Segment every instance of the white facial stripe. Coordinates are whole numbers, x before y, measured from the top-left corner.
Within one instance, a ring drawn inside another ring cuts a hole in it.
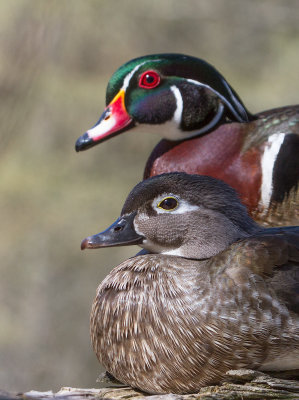
[[[187,79],[188,82],[195,84],[199,86],[205,87],[212,91],[214,93],[219,97],[220,97],[222,101],[226,104],[235,116],[236,117],[238,121],[243,122],[243,120],[240,116],[231,105],[225,97],[208,85],[192,79]],[[238,102],[240,106],[241,107],[243,108],[241,104]],[[247,116],[245,110],[244,111],[245,115]],[[235,98],[234,98],[234,99],[238,100]],[[247,118],[245,119],[248,120]]]
[[[155,211],[160,214],[166,213],[170,214],[182,214],[197,210],[199,209],[199,206],[196,206],[189,203],[185,200],[181,199],[177,196],[173,194],[169,193],[166,193],[162,195],[155,198],[152,203],[152,206]],[[166,198],[167,197],[173,197],[177,199],[178,203],[178,207],[175,209],[171,211],[170,209],[169,211],[158,207],[158,205],[162,200]]]
[[[173,116],[173,121],[179,126],[181,122],[183,110],[183,101],[182,96],[180,90],[174,85],[170,87],[170,88],[174,95],[176,100],[176,109]]]
[[[135,73],[141,66],[145,64],[145,62],[142,63],[136,66],[135,67],[130,73],[128,73],[124,79],[122,89],[123,90],[125,91],[127,88],[132,77]]]
[[[273,188],[272,184],[273,174],[273,170],[275,162],[281,146],[283,142],[285,137],[285,133],[277,133],[270,136],[266,145],[262,158],[261,163],[262,175],[261,198],[261,202],[262,206],[267,207],[269,206]]]
[[[131,79],[137,70],[143,65],[149,62],[161,62],[161,60],[147,60],[143,62],[134,67],[134,69],[129,73],[128,73],[124,79],[123,83],[122,90],[126,91],[127,88],[129,84]]]

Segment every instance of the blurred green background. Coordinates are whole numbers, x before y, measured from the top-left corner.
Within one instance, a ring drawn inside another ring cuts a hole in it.
[[[137,251],[137,247],[80,252],[80,242],[84,237],[102,230],[118,216],[127,192],[141,179],[145,162],[151,150],[160,139],[131,131],[80,154],[74,152],[75,139],[96,122],[103,110],[106,85],[111,74],[123,63],[135,57],[155,52],[180,52],[204,58],[217,67],[236,90],[252,113],[276,106],[298,103],[299,37],[299,2],[295,0],[185,0],[110,0],[0,0],[0,71],[1,119],[0,152],[1,223],[0,338],[0,388],[13,391],[58,389],[62,386],[94,387],[100,367],[90,346],[89,333],[89,311],[98,284],[111,268]]]

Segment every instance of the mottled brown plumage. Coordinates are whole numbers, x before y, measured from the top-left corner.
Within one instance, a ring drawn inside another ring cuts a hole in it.
[[[299,227],[262,229],[251,220],[232,189],[223,183],[211,178],[177,173],[158,176],[137,185],[129,195],[119,219],[103,233],[85,239],[82,243],[82,248],[103,247],[136,242],[149,251],[161,254],[147,254],[130,258],[111,271],[98,288],[91,315],[91,334],[93,346],[99,360],[112,375],[122,382],[150,393],[185,393],[198,391],[202,386],[220,383],[228,369],[248,368],[264,370],[282,370],[299,368]]]

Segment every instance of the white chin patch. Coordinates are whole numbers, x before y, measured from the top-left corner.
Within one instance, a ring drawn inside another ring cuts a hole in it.
[[[169,250],[166,249],[162,246],[158,245],[150,240],[149,240],[145,238],[141,244],[139,244],[139,246],[151,252],[152,253],[162,254],[175,255],[179,256],[181,255],[179,249],[175,249]],[[136,232],[137,233],[142,236],[144,236],[143,232],[139,229],[138,222],[137,223],[135,219],[134,222],[134,228]],[[140,214],[138,217],[139,220],[145,220],[149,218],[146,214]]]
[[[153,242],[149,240],[145,239],[142,244],[139,245],[139,246],[148,251],[152,253],[159,254],[167,255],[184,257],[184,255],[180,248],[170,249],[164,247],[156,244]]]
[[[148,252],[159,254],[163,252],[163,248],[162,248],[154,243],[146,239],[139,245],[144,249],[150,251]]]
[[[175,248],[177,249],[167,250],[162,251],[162,254],[168,255],[177,256],[183,257],[184,255],[180,248]]]
[[[182,96],[179,90],[176,86],[171,86],[170,88],[175,98],[176,102],[176,109],[172,118],[172,119],[162,124],[139,124],[137,129],[141,132],[147,132],[157,134],[161,136],[162,138],[174,141],[179,140],[185,139],[191,136],[189,132],[187,133],[180,130],[180,125],[182,117],[183,109],[183,101]],[[193,135],[197,135],[197,132],[194,132]]]
[[[136,124],[137,128],[138,126],[138,130],[141,134],[144,133],[146,134],[151,133],[156,134],[163,138],[164,139],[172,140],[173,141],[185,139],[189,137],[189,132],[187,133],[180,130],[179,127],[176,122],[172,119],[172,120],[166,122],[162,124]],[[197,132],[195,132],[194,135],[197,135]]]

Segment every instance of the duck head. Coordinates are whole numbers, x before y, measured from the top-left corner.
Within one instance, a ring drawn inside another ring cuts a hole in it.
[[[213,66],[202,60],[197,58],[179,54],[156,54],[133,59],[119,68],[109,81],[106,94],[106,108],[95,126],[82,135],[76,142],[76,151],[82,151],[122,132],[136,127],[143,128],[147,131],[159,133],[163,138],[171,140],[181,140],[203,134],[217,127],[220,123],[225,121],[248,122],[251,116],[235,92],[220,73]]]
[[[241,204],[235,191],[222,181],[207,176],[191,175],[184,173],[166,173],[140,182],[131,192],[126,200],[119,218],[107,230],[82,240],[81,249],[137,244],[151,253],[159,253],[197,259],[210,258],[226,248],[232,243],[251,234],[260,229],[248,215],[245,207]]]

